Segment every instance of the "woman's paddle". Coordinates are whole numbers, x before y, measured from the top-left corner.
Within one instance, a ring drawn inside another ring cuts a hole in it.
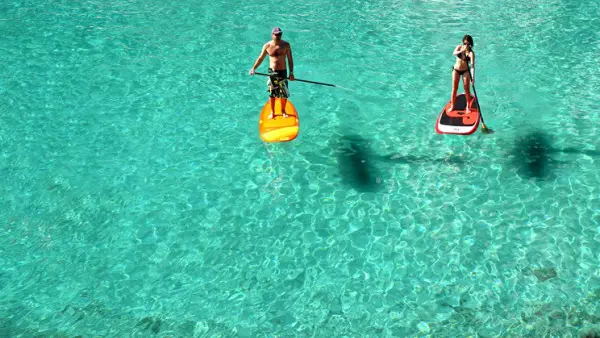
[[[473,88],[474,94],[477,100],[478,107],[480,116],[481,117],[482,127],[482,132],[485,133],[493,133],[493,130],[488,128],[485,124],[481,110],[481,108],[479,102],[479,98],[476,92],[476,89],[474,84],[471,80],[472,84],[471,82]],[[472,80],[471,76],[471,72],[468,63],[467,63],[469,78]]]
[[[335,85],[326,83],[312,81],[297,79],[293,80],[296,81],[309,83],[321,85],[336,87]],[[265,73],[255,72],[254,74],[258,75],[267,76],[275,75],[275,73],[273,74],[269,74]]]

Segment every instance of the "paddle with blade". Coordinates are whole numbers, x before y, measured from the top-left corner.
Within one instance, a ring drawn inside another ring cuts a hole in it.
[[[474,93],[475,97],[476,97],[478,106],[479,112],[481,118],[482,126],[482,132],[485,133],[493,133],[494,131],[486,126],[486,125],[483,118],[479,101],[479,98],[476,92],[476,89],[471,77],[471,72],[469,66],[467,62],[468,73],[469,77],[471,80]]]

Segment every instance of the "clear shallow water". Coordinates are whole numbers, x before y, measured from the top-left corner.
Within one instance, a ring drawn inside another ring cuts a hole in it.
[[[7,336],[176,336],[180,337],[373,336],[576,336],[600,326],[600,239],[598,119],[600,5],[595,1],[423,2],[306,2],[301,4],[249,1],[243,3],[143,2],[21,2],[0,5],[1,48],[0,181],[0,331]],[[263,145],[257,134],[258,113],[266,100],[265,78],[246,75],[274,25],[281,25],[294,50],[297,78],[334,83],[343,89],[291,83],[292,99],[301,117],[301,136],[289,144]],[[466,32],[474,36],[477,55],[477,88],[486,121],[497,133],[464,137],[435,135],[434,120],[449,96],[451,51]]]

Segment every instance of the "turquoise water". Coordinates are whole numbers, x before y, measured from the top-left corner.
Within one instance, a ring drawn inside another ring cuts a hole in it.
[[[600,179],[599,106],[600,4],[596,1],[309,1],[301,3],[250,0],[242,2],[86,1],[27,1],[0,3],[0,96],[0,336],[14,337],[425,337],[576,337],[600,328]],[[301,132],[295,141],[282,144],[263,144],[258,135],[258,114],[267,99],[265,77],[246,75],[276,24],[293,47],[297,78],[336,84],[338,88],[291,82],[291,99],[300,113]],[[450,94],[452,51],[465,33],[474,36],[477,59],[476,87],[485,121],[497,133],[464,137],[435,134],[434,121]]]

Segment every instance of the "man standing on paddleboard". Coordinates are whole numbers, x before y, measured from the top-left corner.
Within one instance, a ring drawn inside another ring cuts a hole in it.
[[[290,73],[289,74],[289,80],[294,81],[293,66],[294,68],[291,46],[288,42],[281,39],[283,32],[278,26],[272,29],[272,40],[264,44],[261,53],[251,69],[249,73],[253,75],[256,69],[263,61],[267,53],[270,58],[270,65],[268,71],[270,75],[267,83],[270,98],[271,112],[269,119],[274,118],[275,98],[281,98],[282,116],[287,117],[285,110],[286,103],[289,96],[287,71],[286,62],[286,57],[289,64]]]
[[[452,69],[452,84],[451,103],[448,112],[454,110],[456,96],[460,79],[462,76],[464,89],[467,101],[466,113],[470,113],[470,106],[472,102],[470,91],[470,83],[474,83],[475,63],[475,55],[472,49],[473,45],[473,38],[469,35],[465,35],[463,38],[463,44],[456,47],[453,53],[457,58],[456,62]],[[469,74],[469,62],[472,64],[470,68],[471,74]]]

